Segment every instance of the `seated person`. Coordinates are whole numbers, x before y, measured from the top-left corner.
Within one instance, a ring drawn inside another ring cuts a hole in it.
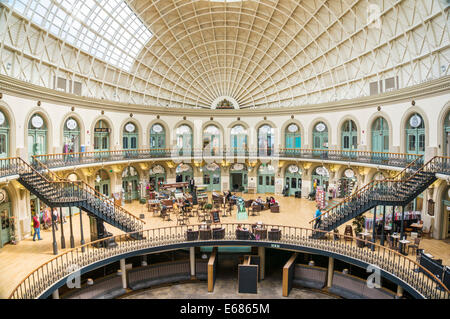
[[[258,205],[261,206],[262,209],[264,205],[264,202],[260,196],[258,196],[258,198],[254,201],[253,201],[251,205],[254,206]]]
[[[310,200],[315,200],[316,190],[314,189],[309,193],[308,198]]]
[[[183,212],[186,212],[186,208],[191,206],[189,199],[186,197],[184,197],[182,208]]]
[[[269,207],[273,206],[278,204],[278,203],[273,196],[271,196],[269,202]]]
[[[212,195],[214,197],[219,197],[219,193],[218,195],[215,190],[214,192],[213,190]]]

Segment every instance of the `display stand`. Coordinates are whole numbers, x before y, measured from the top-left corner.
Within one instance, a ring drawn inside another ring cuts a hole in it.
[[[320,209],[324,209],[326,206],[326,196],[325,192],[321,187],[317,187],[316,194],[316,203],[319,207]]]

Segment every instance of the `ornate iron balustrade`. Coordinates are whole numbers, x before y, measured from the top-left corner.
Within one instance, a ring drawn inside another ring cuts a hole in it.
[[[130,240],[130,233],[113,237],[118,246],[110,248],[103,248],[110,238],[99,240],[76,248],[59,255],[31,272],[14,290],[8,298],[12,299],[35,298],[51,293],[51,290],[62,286],[67,278],[78,270],[95,265],[107,264],[119,258],[123,255],[131,256],[133,252],[137,254],[147,250],[157,251],[184,247],[195,246],[222,245],[234,245],[259,246],[297,250],[307,250],[326,255],[340,257],[364,265],[376,265],[385,276],[396,281],[416,297],[435,299],[450,299],[450,292],[441,281],[430,272],[416,262],[386,247],[371,243],[376,247],[373,251],[367,248],[360,248],[341,240],[349,236],[325,232],[332,238],[312,239],[312,235],[319,230],[309,229],[291,226],[271,225],[263,225],[268,232],[268,236],[262,236],[258,239],[244,239],[242,231],[237,232],[238,225],[249,230],[256,225],[241,223],[223,223],[214,226],[222,231],[206,230],[199,225],[173,226],[147,230],[139,232],[143,239],[138,241]],[[352,238],[352,243],[362,239]],[[332,239],[338,236],[339,240]]]
[[[90,152],[51,154],[34,156],[34,158],[45,164],[50,168],[57,168],[71,166],[130,160],[141,160],[163,158],[179,159],[186,158],[209,158],[217,160],[224,160],[231,161],[238,158],[257,158],[268,157],[276,159],[279,158],[285,158],[324,161],[352,163],[358,163],[399,167],[405,167],[410,163],[417,160],[418,165],[423,163],[422,155],[417,155],[397,153],[387,153],[363,151],[327,150],[303,149],[281,149],[277,151],[262,149],[244,149],[232,148],[212,150],[199,149],[185,150],[176,149],[144,149]]]

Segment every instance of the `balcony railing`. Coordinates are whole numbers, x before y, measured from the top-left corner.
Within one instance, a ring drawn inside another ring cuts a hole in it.
[[[319,253],[350,258],[362,266],[373,265],[388,274],[407,290],[417,297],[433,299],[446,299],[450,298],[450,292],[441,281],[426,269],[416,262],[395,251],[383,246],[367,242],[365,243],[375,246],[374,250],[366,248],[359,248],[355,245],[356,241],[361,239],[352,238],[351,243],[347,243],[348,236],[324,232],[327,236],[321,239],[312,239],[312,235],[320,230],[309,229],[291,226],[273,225],[263,225],[263,229],[255,230],[252,232],[261,236],[251,239],[247,236],[255,225],[242,223],[225,223],[215,225],[216,229],[203,229],[201,225],[172,226],[136,232],[141,235],[142,240],[130,240],[130,233],[116,236],[114,240],[118,245],[111,248],[103,248],[110,238],[100,240],[75,248],[57,256],[33,271],[14,289],[9,298],[14,299],[31,299],[38,298],[45,293],[48,295],[57,283],[61,287],[61,281],[80,269],[96,263],[108,264],[110,260],[120,258],[122,254],[142,253],[142,250],[151,249],[155,251],[190,246],[207,246],[209,241],[212,245],[219,246],[221,241],[226,245],[234,244],[257,245],[278,248],[303,249],[310,249]],[[249,230],[237,230],[238,225]],[[263,235],[266,230],[268,237]]]
[[[300,149],[281,149],[276,151],[272,150],[268,151],[264,149],[241,149],[237,148],[217,149],[197,149],[181,150],[177,148],[175,149],[146,149],[124,150],[71,153],[51,154],[34,156],[34,158],[45,164],[50,168],[57,168],[69,166],[85,165],[119,161],[134,160],[141,160],[163,158],[179,159],[182,158],[213,158],[216,160],[225,160],[230,162],[237,158],[264,158],[269,157],[273,159],[284,158],[310,160],[329,161],[333,162],[358,163],[399,167],[405,167],[410,163],[416,160],[418,164],[423,164],[423,160],[421,155],[406,154],[400,153],[389,153],[362,151],[332,150]]]

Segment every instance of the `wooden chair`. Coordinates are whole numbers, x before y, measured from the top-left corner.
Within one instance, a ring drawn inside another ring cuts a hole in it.
[[[417,236],[414,240],[414,244],[409,244],[407,250],[409,253],[410,249],[413,249],[413,253],[415,248],[415,250],[416,256],[419,248],[420,240],[420,238],[417,238]]]
[[[181,214],[177,214],[177,225],[185,225],[185,217]]]
[[[352,229],[351,225],[347,225],[345,228],[344,235],[347,236],[353,237],[353,227]],[[353,238],[343,237],[345,238],[345,242],[348,241],[353,241]]]
[[[252,217],[253,216],[255,216],[260,215],[261,207],[260,205],[252,205],[251,210]]]

